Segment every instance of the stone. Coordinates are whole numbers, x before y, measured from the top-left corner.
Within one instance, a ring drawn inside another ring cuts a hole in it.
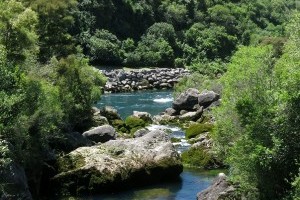
[[[133,111],[133,116],[137,117],[145,121],[150,123],[151,122],[153,121],[152,118],[151,114],[147,112],[145,112]]]
[[[141,130],[137,130],[134,134],[134,136],[133,134],[134,138],[141,137],[145,135],[150,132],[149,130],[145,129],[139,129]]]
[[[106,107],[102,108],[100,112],[102,116],[106,117],[108,120],[110,122],[117,119],[121,119],[121,118],[119,114],[116,109],[110,106],[104,106]]]
[[[107,142],[107,141],[116,139],[116,133],[115,129],[112,126],[108,125],[105,125],[97,127],[85,132],[81,135],[84,135],[82,136],[92,141],[97,143],[99,142],[104,143],[102,142]]]
[[[203,109],[200,109],[194,112],[188,112],[180,116],[179,115],[179,119],[184,120],[197,121],[200,117],[201,119],[201,117],[203,113]]]
[[[218,100],[220,96],[218,96],[220,95],[216,93],[213,91],[209,91],[205,90],[202,92],[201,93],[198,98],[198,103],[199,105],[204,107],[205,108],[206,108],[212,104],[214,102]]]
[[[213,181],[213,183],[210,187],[203,191],[197,194],[197,200],[218,200],[237,199],[242,199],[240,195],[236,193],[236,188],[226,180],[228,179],[224,173],[220,173],[217,178]]]
[[[177,111],[175,109],[171,108],[167,108],[165,111],[166,114],[171,116],[175,116],[177,113]]]
[[[130,139],[111,140],[105,143],[89,147],[81,147],[60,158],[59,159],[59,173],[52,178],[52,185],[58,193],[63,193],[66,195],[89,193],[89,194],[106,192],[111,191],[115,192],[121,189],[157,182],[174,178],[179,176],[183,169],[180,156],[170,141],[169,135],[161,130],[152,131],[141,137]]]
[[[200,94],[198,90],[194,88],[189,88],[188,90],[182,93],[175,99],[173,103],[173,107],[174,109],[179,111],[182,110],[192,111],[194,107],[194,105],[198,104],[198,98]]]
[[[107,124],[109,124],[109,123],[106,117],[102,116],[101,117],[101,112],[98,108],[94,107],[92,109],[93,114],[92,121],[92,125],[95,126],[99,126]]]

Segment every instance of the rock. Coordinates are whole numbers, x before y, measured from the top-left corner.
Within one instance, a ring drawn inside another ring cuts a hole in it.
[[[152,117],[150,113],[146,112],[133,111],[133,116],[137,117],[147,122],[151,122],[150,123],[152,122]]]
[[[180,115],[184,115],[185,114],[189,112],[185,110],[181,110],[180,113]]]
[[[205,108],[206,108],[212,104],[214,102],[218,100],[220,96],[218,95],[220,94],[214,93],[216,92],[204,90],[199,96],[198,99],[198,103],[199,105],[204,107]]]
[[[107,124],[109,124],[109,123],[106,117],[102,116],[101,117],[101,112],[98,108],[94,107],[92,109],[93,114],[92,121],[92,125],[95,126],[99,126]]]
[[[153,117],[153,122],[156,124],[165,124],[173,121],[176,120],[176,116],[172,116],[164,114],[162,115],[157,115]]]
[[[116,109],[110,106],[104,106],[106,107],[102,108],[100,112],[101,112],[101,115],[107,118],[109,122],[110,122],[117,119],[121,119],[120,115],[119,114]]]
[[[138,186],[154,182],[158,182],[179,176],[183,169],[180,156],[170,141],[168,134],[161,131],[152,131],[143,136],[133,139],[111,140],[102,144],[90,147],[81,147],[60,158],[59,159],[59,174],[52,178],[52,183],[55,188],[66,195],[70,194],[97,193],[120,190],[129,187]]]
[[[149,130],[145,129],[139,129],[141,130],[137,130],[134,134],[134,138],[141,137],[145,135],[150,132]]]
[[[193,88],[189,88],[188,90],[182,93],[175,99],[173,103],[173,107],[174,109],[179,111],[182,110],[192,111],[194,107],[194,105],[198,104],[198,98],[200,94],[198,90]]]
[[[179,119],[184,120],[196,121],[200,118],[201,118],[203,111],[203,109],[200,109],[195,112],[189,112],[184,114],[180,116],[179,115]]]
[[[56,141],[51,141],[51,145],[53,143],[52,147],[53,146],[54,146],[61,150],[68,152],[69,152],[77,148],[85,146],[90,146],[94,143],[88,139],[81,134],[77,132],[72,132],[68,133],[65,133],[65,140],[61,141],[55,140]]]
[[[18,199],[27,200],[31,200],[32,198],[28,185],[27,180],[24,169],[16,162],[13,160],[11,151],[13,151],[13,148],[11,144],[4,140],[0,139],[1,156],[0,181],[0,187],[1,185],[0,194],[0,199],[3,200],[11,200]]]
[[[218,177],[216,178],[211,186],[205,190],[197,194],[197,200],[218,200],[237,199],[242,199],[236,192],[236,188],[232,185],[226,180],[227,178],[225,174],[224,173],[220,173]]]
[[[166,114],[172,116],[173,116],[177,114],[177,111],[175,109],[171,108],[167,108],[165,111]]]
[[[84,135],[82,136],[90,140],[98,143],[99,142],[104,143],[102,142],[107,142],[107,141],[116,139],[116,132],[114,128],[112,126],[108,125],[105,125],[97,127],[85,132],[81,135]]]

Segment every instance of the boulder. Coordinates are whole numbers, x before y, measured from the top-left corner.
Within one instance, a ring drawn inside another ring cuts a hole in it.
[[[193,88],[189,88],[188,90],[182,93],[175,99],[173,103],[173,107],[174,109],[179,111],[182,110],[192,111],[195,105],[198,104],[198,98],[200,94],[198,90]]]
[[[179,176],[183,169],[180,156],[170,141],[168,134],[162,131],[152,131],[143,136],[133,139],[127,139],[111,140],[105,143],[89,147],[81,147],[60,158],[59,159],[59,173],[51,179],[56,191],[60,190],[60,193],[68,194],[99,193],[119,190],[128,187],[133,187],[174,178]]]
[[[110,106],[104,106],[106,107],[102,108],[100,112],[102,116],[106,117],[108,120],[110,122],[117,119],[121,119],[121,118],[119,114],[116,109]]]
[[[224,173],[220,173],[217,178],[213,181],[213,183],[210,187],[203,191],[197,194],[197,200],[218,200],[237,199],[242,199],[241,196],[238,195],[234,186],[227,181],[227,178],[225,174]]]
[[[134,138],[141,137],[145,135],[150,132],[149,130],[145,129],[139,129],[141,130],[137,130],[134,134]]]
[[[152,117],[150,113],[146,112],[133,111],[133,116],[137,117],[147,122],[152,122]]]
[[[220,95],[214,92],[215,91],[210,91],[204,90],[198,97],[198,103],[199,105],[204,107],[205,108],[206,108],[212,104],[214,102],[218,100],[220,96],[218,96]]]
[[[176,115],[177,113],[178,112],[174,109],[172,108],[168,108],[165,110],[165,114],[172,116]]]
[[[102,125],[104,126],[99,126],[83,133],[82,136],[94,142],[101,142],[101,143],[116,139],[116,132],[114,128],[112,126],[108,125]]]
[[[0,161],[1,165],[0,170],[0,187],[1,185],[0,194],[0,199],[3,200],[11,200],[18,199],[27,200],[31,200],[32,198],[28,185],[27,180],[24,169],[16,162],[13,160],[11,151],[13,151],[13,148],[11,144],[4,140],[0,139],[1,157]]]
[[[201,117],[203,113],[203,109],[200,109],[194,112],[188,112],[180,116],[179,115],[179,119],[186,121],[186,120],[193,121],[197,121],[200,117],[201,119]]]
[[[107,124],[109,124],[109,123],[106,117],[102,116],[101,117],[101,113],[100,109],[99,109],[95,107],[93,107],[92,110],[93,114],[92,121],[93,126],[99,126]]]

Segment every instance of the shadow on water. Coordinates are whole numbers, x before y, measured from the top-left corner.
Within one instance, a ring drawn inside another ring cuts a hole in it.
[[[76,199],[77,200],[129,200],[177,200],[196,199],[197,192],[204,190],[210,185],[212,181],[215,176],[219,171],[212,172],[202,171],[198,169],[189,168],[185,168],[183,172],[178,179],[166,182],[156,183],[158,184],[152,184],[148,186],[137,187],[124,191],[113,193],[97,195],[89,196],[84,197]]]

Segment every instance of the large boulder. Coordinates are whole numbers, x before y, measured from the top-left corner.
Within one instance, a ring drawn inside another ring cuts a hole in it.
[[[214,102],[218,100],[219,100],[220,97],[219,94],[215,93],[214,91],[210,91],[204,90],[198,97],[198,103],[199,105],[204,107],[205,108],[206,108],[212,104]]]
[[[236,192],[236,188],[226,180],[228,179],[224,173],[220,173],[218,177],[216,178],[211,186],[205,190],[197,194],[197,200],[218,200],[237,199],[242,199]]]
[[[64,156],[59,159],[59,173],[51,180],[56,190],[60,190],[60,193],[66,194],[99,193],[118,190],[139,185],[147,184],[172,178],[178,177],[183,169],[180,156],[170,141],[168,134],[162,131],[152,131],[143,136],[133,139],[128,139],[112,140],[105,143],[90,147],[82,147],[75,150]]]
[[[188,90],[182,93],[175,99],[173,103],[173,107],[174,109],[179,111],[182,110],[192,111],[195,105],[198,104],[198,98],[200,94],[198,90],[193,88],[189,88]]]
[[[28,185],[27,180],[24,169],[16,162],[12,159],[11,151],[13,151],[13,148],[11,144],[4,140],[0,140],[0,147],[1,151],[0,164],[0,199],[3,200],[13,200],[18,199],[27,200],[31,200],[32,198]]]
[[[114,128],[112,126],[108,125],[104,125],[102,126],[96,127],[90,130],[85,132],[81,135],[84,135],[82,136],[94,142],[102,142],[100,143],[106,142],[110,140],[116,139],[116,132]]]

